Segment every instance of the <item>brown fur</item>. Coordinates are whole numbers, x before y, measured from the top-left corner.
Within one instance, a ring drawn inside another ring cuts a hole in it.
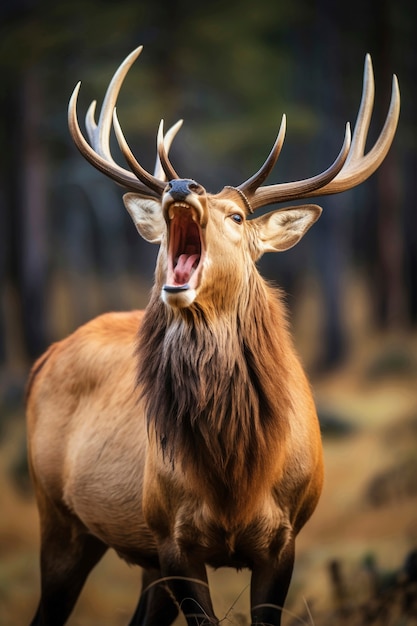
[[[205,494],[219,519],[227,515],[243,518],[249,507],[249,502],[271,479],[277,464],[282,465],[285,450],[280,450],[288,432],[288,408],[293,403],[287,386],[292,373],[286,371],[282,356],[283,346],[287,340],[286,321],[277,302],[261,302],[265,287],[248,283],[247,290],[253,294],[249,307],[232,320],[220,319],[210,324],[198,306],[180,312],[174,321],[158,298],[149,306],[140,333],[139,350],[142,358],[139,367],[139,381],[146,403],[148,423],[154,427],[157,439],[167,459],[173,464],[180,463],[182,470],[204,487]],[[168,326],[176,324],[176,333],[167,335]],[[271,446],[281,458],[281,462],[270,454]],[[155,388],[160,389],[164,393],[154,393]]]
[[[257,238],[271,232],[266,218],[240,225],[229,225],[227,214],[239,206],[209,197],[197,200],[202,204],[207,252],[217,261],[204,268],[197,298],[188,307],[167,306],[160,298],[167,260],[166,245],[162,239],[153,292],[146,312],[112,313],[97,318],[51,348],[33,367],[28,392],[28,433],[30,465],[40,510],[43,550],[43,579],[48,580],[48,568],[57,569],[57,558],[51,547],[57,542],[74,547],[62,551],[62,589],[71,589],[69,570],[92,567],[88,553],[94,563],[109,545],[128,561],[180,580],[206,580],[201,565],[249,567],[254,570],[253,597],[283,603],[290,577],[294,537],[311,514],[320,494],[322,479],[320,434],[310,388],[293,348],[280,293],[265,284],[253,264],[259,254]],[[180,602],[191,596],[215,620],[208,594],[196,583],[171,584],[171,590]],[[145,593],[132,623],[152,623],[151,615],[161,603],[156,586],[154,596]],[[258,563],[270,564],[272,585],[256,583],[265,576]]]
[[[152,297],[145,313],[105,314],[82,327],[66,339],[52,346],[33,367],[27,395],[29,461],[41,518],[41,601],[31,626],[63,626],[88,575],[108,547],[113,547],[122,557],[145,568],[144,589],[130,626],[170,626],[181,608],[189,626],[217,624],[209,593],[205,564],[251,568],[251,623],[279,626],[293,567],[296,536],[315,508],[322,488],[323,470],[320,431],[310,388],[291,342],[280,294],[269,287],[258,274],[255,263],[264,252],[283,251],[295,245],[322,213],[320,207],[309,205],[284,208],[247,220],[255,209],[289,198],[300,198],[343,191],[364,181],[382,161],[394,136],[399,110],[398,84],[394,78],[389,118],[375,147],[363,158],[373,81],[370,57],[366,58],[363,97],[351,149],[348,128],[342,150],[330,169],[308,180],[261,187],[278,158],[285,131],[285,118],[270,155],[260,170],[237,188],[227,186],[214,196],[193,180],[179,178],[166,154],[180,123],[158,136],[158,159],[154,177],[135,161],[114,115],[114,129],[122,151],[133,172],[120,168],[111,160],[107,138],[119,89],[128,70],[141,51],[140,46],[125,59],[110,82],[97,127],[90,107],[87,125],[91,146],[79,130],[76,109],[79,84],[69,102],[69,129],[78,148],[95,167],[134,192],[124,195],[124,203],[143,239],[160,245]]]

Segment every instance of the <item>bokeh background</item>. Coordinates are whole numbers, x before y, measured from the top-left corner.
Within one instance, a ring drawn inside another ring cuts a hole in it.
[[[316,514],[301,534],[285,624],[416,624],[415,594],[417,531],[417,225],[416,24],[412,0],[263,0],[195,1],[3,0],[0,6],[1,121],[0,130],[0,626],[28,624],[39,594],[37,516],[25,462],[24,385],[31,364],[51,341],[58,340],[101,311],[145,307],[152,281],[156,249],[139,238],[123,207],[119,188],[84,162],[69,139],[66,120],[67,103],[76,81],[82,80],[79,111],[84,112],[92,99],[100,100],[117,65],[139,43],[146,47],[127,77],[119,99],[118,112],[124,131],[140,162],[152,171],[155,157],[155,134],[161,116],[169,126],[181,117],[186,121],[170,153],[179,174],[196,179],[212,192],[242,182],[258,168],[271,148],[283,111],[288,118],[287,142],[269,183],[305,178],[325,169],[339,152],[346,121],[354,122],[359,103],[365,53],[372,54],[376,83],[376,99],[369,144],[378,136],[388,108],[392,73],[398,74],[402,99],[400,125],[389,155],[376,174],[357,189],[322,200],[323,216],[298,247],[284,254],[266,256],[259,265],[263,275],[285,288],[296,344],[314,386],[323,433],[327,469],[324,493]],[[73,626],[103,626],[127,623],[137,599],[141,576],[110,553],[92,576],[69,623]],[[244,624],[248,603],[247,576],[225,570],[214,575],[214,595],[219,614],[233,624]]]

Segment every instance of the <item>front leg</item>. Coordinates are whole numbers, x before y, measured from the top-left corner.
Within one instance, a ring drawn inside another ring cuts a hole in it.
[[[159,547],[159,557],[163,579],[170,589],[186,619],[188,626],[206,626],[213,624],[220,624],[214,613],[211,600],[205,563],[196,556],[179,550],[174,541],[167,538]]]
[[[188,626],[205,626],[219,623],[214,613],[209,591],[207,575],[203,553],[202,554],[200,533],[195,526],[195,511],[202,507],[197,498],[192,493],[188,485],[181,486],[184,480],[183,474],[166,462],[161,452],[156,445],[156,440],[150,435],[150,445],[145,473],[143,506],[144,516],[156,542],[162,579],[166,583],[187,621]]]
[[[294,539],[288,541],[278,557],[265,559],[256,563],[253,567],[251,585],[251,617],[253,626],[280,626],[284,605],[291,579],[294,562]]]
[[[170,626],[175,620],[178,614],[179,610],[177,603],[173,600],[172,595],[163,581],[160,570],[144,570],[142,580],[142,591],[137,608],[128,626]]]

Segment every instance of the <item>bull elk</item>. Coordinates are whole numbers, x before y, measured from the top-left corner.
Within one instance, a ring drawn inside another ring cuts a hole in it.
[[[144,568],[142,594],[130,625],[171,625],[181,609],[189,625],[218,624],[210,597],[205,565],[251,569],[251,624],[279,625],[293,567],[295,537],[315,509],[322,488],[323,472],[320,431],[311,390],[291,341],[281,295],[259,275],[255,263],[264,252],[286,250],[296,244],[321,214],[319,205],[285,207],[253,218],[255,210],[274,203],[341,192],[361,183],[375,171],[386,156],[394,136],[399,113],[399,88],[394,75],[391,101],[385,125],[372,149],[365,155],[365,145],[373,104],[374,83],[370,56],[366,58],[362,99],[352,141],[348,123],[342,148],[334,163],[325,172],[301,181],[261,186],[277,161],[284,140],[285,115],[272,151],[259,171],[237,187],[227,186],[214,196],[193,180],[179,178],[167,154],[180,122],[164,134],[162,122],[158,130],[156,167],[153,176],[140,166],[130,150],[116,116],[115,103],[125,75],[143,48],[139,47],[124,60],[111,81],[96,125],[93,102],[85,119],[90,144],[79,129],[76,110],[79,83],[69,103],[69,128],[75,143],[88,162],[128,190],[123,200],[142,238],[160,246],[150,301],[145,311],[103,314],[54,345],[34,364],[29,381],[27,400],[29,461],[41,520],[41,601],[31,625],[60,626],[66,622],[89,573],[110,546],[126,561]],[[112,126],[130,170],[115,163],[108,144]]]

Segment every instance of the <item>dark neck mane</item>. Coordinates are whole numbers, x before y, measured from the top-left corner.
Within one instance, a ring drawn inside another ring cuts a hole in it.
[[[280,452],[280,444],[288,428],[288,415],[290,404],[284,355],[286,350],[291,349],[283,307],[278,294],[269,290],[263,282],[253,286],[257,292],[251,291],[250,304],[240,315],[238,308],[233,315],[218,316],[211,322],[197,305],[173,313],[160,300],[159,295],[153,297],[148,307],[139,336],[139,381],[146,403],[148,425],[155,433],[166,459],[200,477],[220,495],[223,490],[229,499],[236,481],[241,486],[258,478],[268,470],[272,455],[275,461]]]

